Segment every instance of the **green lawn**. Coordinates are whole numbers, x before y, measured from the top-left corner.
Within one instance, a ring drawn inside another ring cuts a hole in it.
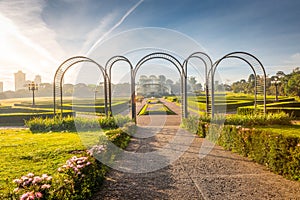
[[[256,127],[256,128],[264,130],[268,130],[273,132],[282,134],[287,135],[296,136],[300,137],[300,124],[295,124],[297,125],[284,126],[280,125],[276,125],[260,127]]]
[[[87,145],[90,146],[96,144],[99,140],[99,136],[103,133],[99,132],[86,132],[78,134],[76,133],[54,133],[32,134],[29,130],[19,129],[14,130],[0,130],[0,193],[4,192],[2,186],[7,178],[10,183],[13,179],[18,178],[31,172],[40,175],[45,174],[51,175],[55,173],[58,167],[65,163],[65,161],[73,156],[80,155],[83,150],[85,150]]]

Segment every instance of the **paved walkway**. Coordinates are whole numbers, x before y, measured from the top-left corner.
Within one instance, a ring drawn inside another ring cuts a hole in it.
[[[218,146],[214,146],[209,142],[204,139],[196,137],[192,134],[179,128],[180,116],[173,115],[169,115],[163,127],[159,121],[165,116],[157,116],[151,117],[147,116],[139,117],[138,122],[141,123],[136,135],[132,140],[127,149],[128,152],[144,153],[149,152],[155,152],[166,148],[169,143],[177,143],[181,146],[185,146],[187,149],[183,151],[176,151],[173,145],[171,149],[181,157],[166,166],[156,171],[145,173],[127,173],[114,170],[110,171],[104,183],[102,188],[93,198],[97,200],[104,199],[181,199],[263,199],[300,199],[300,182],[290,181],[280,176],[268,171],[266,167],[255,163],[237,154],[224,150]],[[147,167],[156,161],[141,163],[141,166]],[[187,140],[191,141],[191,144],[187,145]],[[173,117],[174,122],[168,118]],[[175,140],[178,135],[180,140]],[[143,137],[148,135],[152,137]],[[184,153],[180,156],[180,152]],[[136,166],[134,162],[132,166]]]

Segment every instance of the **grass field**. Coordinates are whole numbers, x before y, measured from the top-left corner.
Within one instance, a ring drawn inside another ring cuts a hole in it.
[[[38,175],[46,174],[51,175],[56,172],[57,168],[66,162],[67,159],[80,154],[86,149],[86,146],[91,146],[95,144],[99,141],[99,136],[104,133],[98,132],[86,132],[78,134],[76,133],[52,133],[34,134],[25,129],[19,129],[13,130],[0,130],[0,184],[0,193],[3,193],[3,186],[7,179],[10,183],[14,179],[31,172]]]
[[[300,137],[300,124],[296,124],[288,126],[276,125],[260,127],[256,127],[257,129],[268,130],[275,133],[279,133],[285,135],[296,136]]]

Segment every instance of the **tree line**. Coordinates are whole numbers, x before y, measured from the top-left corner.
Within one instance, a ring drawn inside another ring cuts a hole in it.
[[[283,96],[296,96],[300,97],[300,68],[298,67],[291,72],[292,73],[286,74],[283,71],[279,71],[274,75],[270,77],[267,77],[266,82],[266,90],[268,95],[276,95],[276,86],[277,88],[278,95]],[[232,91],[236,93],[254,93],[255,83],[255,77],[252,73],[248,78],[248,80],[242,79],[239,81],[232,83],[229,89],[226,90]],[[262,77],[258,76],[257,81],[258,83],[262,83],[263,81]]]

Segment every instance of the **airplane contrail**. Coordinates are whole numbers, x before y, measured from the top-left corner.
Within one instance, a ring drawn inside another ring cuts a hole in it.
[[[137,3],[127,11],[123,17],[111,28],[98,39],[94,45],[90,48],[86,54],[88,55],[91,51],[93,51],[98,44],[108,35],[114,30],[121,25],[126,18],[144,1],[145,0],[141,0]]]

